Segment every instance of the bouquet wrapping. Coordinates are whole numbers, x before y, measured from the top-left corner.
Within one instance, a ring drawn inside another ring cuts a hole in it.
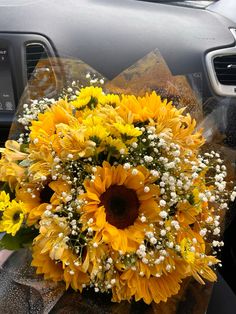
[[[216,280],[215,268],[220,262],[216,253],[223,245],[221,238],[221,225],[229,200],[233,201],[236,193],[232,188],[223,155],[205,143],[209,136],[209,129],[197,128],[197,121],[202,121],[203,116],[200,93],[201,79],[200,74],[187,77],[172,75],[158,51],[154,51],[113,80],[108,81],[95,71],[81,62],[64,60],[62,73],[56,81],[58,89],[66,84],[64,80],[72,82],[55,98],[44,97],[51,91],[52,82],[50,78],[43,91],[35,85],[43,80],[33,78],[18,113],[9,139],[1,150],[0,177],[3,187],[0,193],[0,229],[2,233],[1,246],[7,249],[16,249],[29,246],[31,254],[24,251],[22,266],[26,270],[20,274],[9,266],[11,276],[15,281],[40,291],[44,305],[41,311],[48,312],[61,296],[64,289],[72,289],[83,294],[71,292],[72,300],[79,300],[83,307],[93,301],[93,312],[132,312],[136,302],[142,302],[142,313],[146,311],[174,313],[186,297],[186,287],[193,291],[196,284],[189,281],[190,277],[202,285]],[[190,83],[198,88],[198,92],[190,87]],[[12,260],[20,259],[16,252]],[[105,303],[96,304],[105,297]],[[36,98],[30,102],[26,98]],[[38,276],[33,275],[32,268]],[[230,166],[229,157],[226,163]]]

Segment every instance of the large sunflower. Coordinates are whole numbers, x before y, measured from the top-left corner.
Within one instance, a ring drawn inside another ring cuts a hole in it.
[[[94,180],[86,180],[84,185],[87,192],[82,197],[87,204],[83,206],[83,213],[81,217],[81,221],[86,227],[89,220],[94,222],[88,226],[96,232],[95,233],[94,241],[98,243],[105,243],[112,247],[112,249],[126,253],[137,249],[139,245],[143,240],[149,224],[157,220],[160,209],[156,201],[159,191],[157,187],[151,184],[151,179],[146,176],[145,168],[141,167],[137,167],[137,169],[126,169],[121,165],[116,167],[104,162],[102,167],[98,167],[95,176]],[[142,216],[145,217],[145,222],[140,220]]]

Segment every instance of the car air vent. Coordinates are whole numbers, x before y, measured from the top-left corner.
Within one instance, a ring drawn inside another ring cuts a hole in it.
[[[231,48],[226,48],[209,52],[206,56],[206,64],[209,76],[210,81],[215,93],[221,96],[232,96],[236,97],[236,47],[229,47]]]
[[[214,61],[214,66],[217,78],[220,83],[224,85],[236,85],[236,54],[234,55],[227,55],[221,56],[214,58],[213,63]]]
[[[27,43],[25,48],[26,71],[28,84],[27,89],[31,99],[35,99],[39,98],[46,97],[50,98],[55,96],[57,88],[57,84],[56,77],[53,64],[54,62],[51,55],[50,50],[42,43]]]
[[[39,60],[48,58],[48,54],[45,48],[42,44],[27,44],[26,47],[26,56],[27,74],[27,79],[29,80],[31,77],[39,61]]]

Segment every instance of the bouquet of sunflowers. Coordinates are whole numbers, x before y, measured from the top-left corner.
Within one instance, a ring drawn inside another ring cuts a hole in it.
[[[0,232],[5,233],[0,242],[2,247],[11,248],[11,244],[21,247],[30,244],[32,249],[32,263],[37,273],[55,282],[64,281],[66,286],[81,291],[91,287],[95,292],[110,293],[112,301],[119,302],[123,300],[142,300],[146,303],[165,301],[179,291],[181,282],[187,277],[192,276],[200,283],[217,280],[213,268],[220,262],[216,257],[217,249],[224,245],[220,238],[220,220],[229,198],[234,199],[236,193],[228,194],[226,180],[226,168],[219,154],[213,151],[201,153],[200,149],[204,142],[201,130],[195,131],[196,121],[153,91],[142,96],[110,94],[97,86],[80,87],[74,83],[61,98],[33,101],[30,106],[26,104],[18,122],[24,126],[24,131],[17,140],[8,140],[1,150],[0,179],[4,184],[0,197]]]

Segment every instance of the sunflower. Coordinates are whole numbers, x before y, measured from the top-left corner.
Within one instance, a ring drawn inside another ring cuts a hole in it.
[[[5,210],[2,217],[2,226],[5,232],[11,234],[13,235],[11,236],[15,236],[16,233],[20,228],[25,218],[26,211],[23,203],[21,202],[16,202],[14,199]]]
[[[110,246],[115,250],[124,252],[128,252],[137,249],[140,243],[143,241],[148,222],[156,220],[160,210],[155,199],[158,195],[159,191],[154,185],[150,184],[149,179],[145,177],[145,171],[142,167],[138,167],[132,173],[132,169],[126,169],[121,165],[115,167],[104,161],[102,168],[98,166],[94,180],[85,180],[84,185],[86,192],[82,197],[86,203],[83,207],[83,213],[81,217],[81,222],[85,225],[91,218],[94,222],[91,226],[95,232],[94,240],[98,243],[105,243]],[[141,222],[140,218],[143,215],[147,218],[147,223]]]
[[[116,276],[116,285],[112,288],[113,297],[112,301],[119,302],[125,300],[130,300],[133,296],[136,302],[143,299],[145,303],[149,304],[153,301],[156,303],[162,302],[160,301],[166,302],[169,297],[178,293],[180,288],[181,281],[189,274],[186,270],[187,265],[183,260],[182,262],[180,258],[176,257],[175,264],[175,268],[170,272],[165,271],[164,273],[156,272],[156,267],[151,268],[141,262],[137,265],[135,270],[130,269],[122,273],[120,277]]]
[[[41,219],[42,215],[45,211],[50,202],[50,200],[53,194],[53,190],[51,189],[49,185],[41,186],[40,188],[35,185],[28,183],[16,189],[16,200],[24,203],[24,206],[27,213],[27,219],[26,221],[27,225],[31,226],[37,223]]]
[[[44,279],[50,279],[54,281],[65,280],[67,289],[71,285],[73,289],[82,291],[82,285],[88,282],[89,278],[86,273],[88,266],[86,266],[88,259],[84,259],[83,263],[78,262],[78,258],[71,250],[67,242],[69,240],[68,236],[70,233],[70,229],[65,219],[66,218],[44,218],[40,221],[40,234],[35,239],[33,245],[33,257],[32,266],[37,267],[37,274],[44,274]]]
[[[0,194],[0,211],[4,211],[9,205],[10,201],[10,198],[9,193],[8,195],[5,191],[1,191]]]
[[[4,231],[2,223],[2,218],[4,210],[8,207],[10,203],[10,199],[9,195],[4,192],[6,191],[1,191],[0,194],[0,232],[3,232]]]

